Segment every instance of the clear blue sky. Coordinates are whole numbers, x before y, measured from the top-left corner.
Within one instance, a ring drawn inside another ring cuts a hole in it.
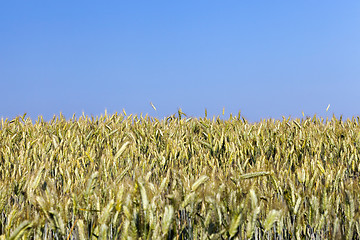
[[[135,114],[146,113],[160,118],[175,113],[179,107],[190,116],[204,116],[204,108],[208,109],[208,115],[221,115],[225,106],[225,117],[240,110],[243,116],[251,121],[256,121],[262,118],[300,117],[302,110],[308,117],[316,113],[320,116],[343,115],[347,117],[360,115],[360,1],[303,0],[299,1],[84,1],[15,1],[3,1],[0,5],[0,62],[1,100],[0,117],[11,118],[26,113],[34,119],[41,114],[47,119],[62,112],[67,118],[75,114],[100,115],[106,110],[110,113],[126,111]],[[156,106],[157,112],[152,109],[150,102]],[[325,111],[330,103],[329,112]]]

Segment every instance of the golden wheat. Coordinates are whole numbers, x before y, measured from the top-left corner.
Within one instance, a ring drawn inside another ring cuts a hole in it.
[[[225,120],[218,118],[188,118],[180,109],[178,114],[161,120],[144,115],[108,114],[96,117],[82,116],[67,120],[61,115],[47,122],[40,117],[34,122],[24,115],[11,120],[1,118],[0,129],[0,239],[218,239],[359,239],[360,229],[359,199],[360,137],[359,117],[345,120],[334,118],[330,119],[314,118],[276,120],[270,119],[251,124],[239,115]]]

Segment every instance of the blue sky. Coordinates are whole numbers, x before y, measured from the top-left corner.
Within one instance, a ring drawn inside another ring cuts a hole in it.
[[[146,113],[161,118],[173,114],[180,108],[190,116],[202,117],[206,107],[209,115],[222,115],[222,109],[225,108],[225,119],[230,113],[237,114],[239,110],[245,118],[254,121],[265,118],[302,117],[302,110],[306,115],[335,116],[353,117],[360,114],[360,1],[209,1],[13,1],[0,3],[0,102],[0,117],[11,118],[26,113],[35,119],[42,114],[46,120],[61,112],[69,118],[74,114],[101,115],[106,110],[111,113],[125,111],[134,114]],[[150,101],[156,106],[157,112],[152,109]],[[325,111],[330,103],[329,112]]]

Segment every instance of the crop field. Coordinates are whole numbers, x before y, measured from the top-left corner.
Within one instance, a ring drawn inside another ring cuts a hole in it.
[[[66,118],[61,115],[45,122],[40,116],[36,121],[21,115],[11,120],[2,119],[0,125],[0,239],[215,239],[360,239],[360,189],[359,185],[360,153],[360,125],[359,117],[344,120],[340,118],[324,119],[315,116],[301,119],[267,119],[251,124],[240,115],[232,116],[225,120],[218,118],[190,118],[180,113],[163,119],[123,114],[105,114],[97,117],[85,116]]]

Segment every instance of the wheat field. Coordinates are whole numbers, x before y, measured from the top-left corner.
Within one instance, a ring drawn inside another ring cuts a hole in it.
[[[106,114],[94,117],[84,115],[67,119],[61,115],[45,122],[41,116],[35,121],[23,115],[10,120],[2,118],[0,127],[0,239],[211,239],[360,239],[359,197],[360,139],[359,117],[344,120],[340,118],[324,119],[315,116],[299,119],[282,118],[283,120],[266,119],[252,124],[239,115],[223,120],[218,117],[208,118],[190,118],[180,112],[163,119],[152,118],[146,115]]]

